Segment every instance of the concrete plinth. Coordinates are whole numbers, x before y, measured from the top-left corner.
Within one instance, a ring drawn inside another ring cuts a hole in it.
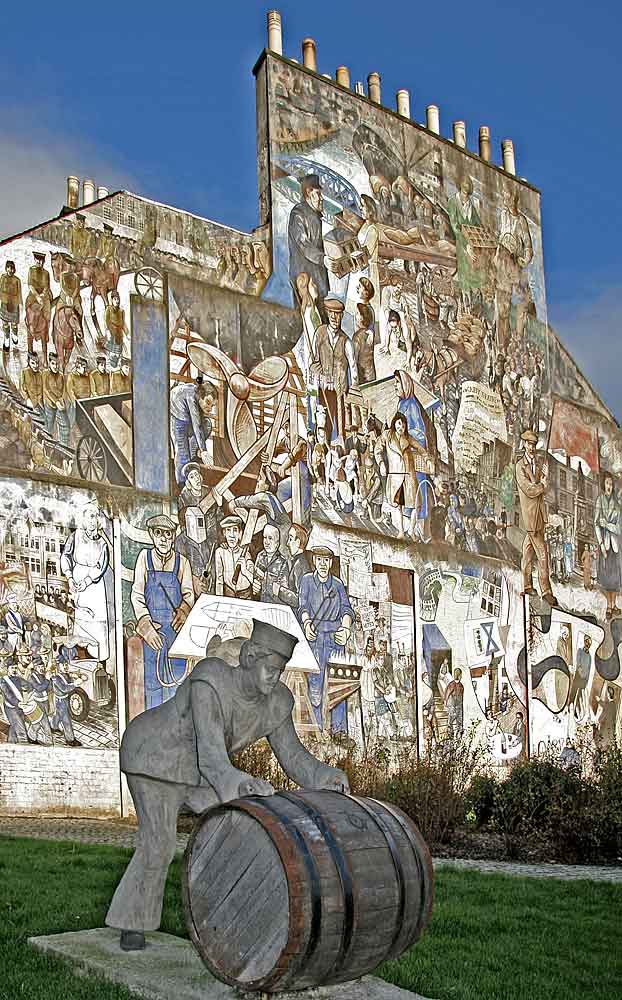
[[[91,975],[122,985],[144,1000],[223,1000],[237,1000],[241,997],[258,998],[261,994],[243,993],[214,979],[202,963],[191,943],[184,939],[158,932],[148,934],[148,947],[143,951],[125,953],[119,949],[118,932],[108,928],[90,930],[30,938],[28,943],[41,952],[64,959],[73,966],[76,974]],[[282,999],[308,1000],[426,1000],[418,995],[389,984],[373,976],[367,976],[360,980],[336,986],[330,986],[288,994],[277,994]]]

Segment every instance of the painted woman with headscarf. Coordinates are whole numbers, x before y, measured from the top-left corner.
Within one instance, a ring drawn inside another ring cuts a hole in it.
[[[434,441],[434,436],[432,424],[415,394],[415,383],[411,375],[407,371],[399,370],[394,372],[395,388],[398,400],[398,410],[406,417],[408,432],[418,443],[424,455],[429,459],[433,459]],[[428,488],[432,486],[428,473],[422,470],[416,470],[417,488],[417,520],[425,520],[429,514],[428,503]]]
[[[602,491],[596,501],[594,520],[595,534],[599,549],[598,572],[597,581],[605,592],[607,603],[606,618],[609,620],[620,613],[617,604],[617,596],[622,590],[622,567],[621,563],[622,551],[622,507],[614,489],[614,476],[609,472],[605,472],[602,482]]]
[[[404,513],[411,518],[411,535],[414,539],[420,504],[415,456],[425,454],[425,449],[416,438],[409,433],[406,415],[398,411],[394,416],[389,427],[382,434],[375,445],[375,457],[379,464],[381,475],[386,475],[385,498],[392,509],[397,509],[399,519],[398,526],[399,538],[404,537]]]
[[[462,295],[463,304],[466,311],[470,308],[471,294],[481,287],[482,280],[476,265],[476,255],[462,227],[481,227],[481,222],[476,201],[473,195],[473,182],[469,176],[465,175],[461,180],[458,188],[448,201],[447,210],[456,245],[457,271],[456,281]]]

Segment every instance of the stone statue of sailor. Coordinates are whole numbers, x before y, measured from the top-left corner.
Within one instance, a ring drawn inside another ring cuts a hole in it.
[[[319,761],[300,744],[292,720],[293,696],[279,678],[291,658],[298,639],[269,624],[254,619],[252,635],[241,647],[239,668],[233,668],[219,657],[204,658],[181,684],[172,699],[135,717],[128,726],[122,739],[120,758],[135,806],[139,826],[136,850],[117,888],[106,917],[106,924],[121,931],[120,947],[126,951],[145,948],[145,932],[159,928],[166,874],[176,848],[176,820],[182,804],[196,813],[245,795],[270,795],[275,791],[269,783],[235,768],[229,758],[265,736],[287,776],[304,788],[349,790],[346,774]]]

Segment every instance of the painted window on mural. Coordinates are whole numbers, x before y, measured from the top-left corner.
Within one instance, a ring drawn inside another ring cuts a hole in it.
[[[117,748],[118,738],[112,522],[93,497],[75,490],[70,499],[39,484],[0,482],[0,743],[53,747]]]

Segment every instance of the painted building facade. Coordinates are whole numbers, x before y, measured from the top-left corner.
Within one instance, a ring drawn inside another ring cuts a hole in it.
[[[364,746],[380,739],[414,742],[422,754],[431,742],[458,741],[472,724],[495,765],[582,739],[606,744],[621,732],[622,444],[620,428],[547,324],[539,193],[526,182],[350,89],[269,50],[256,65],[260,227],[248,235],[123,191],[108,195],[0,244],[0,811],[116,814],[123,809],[117,747],[127,720],[169,698],[206,652],[234,663],[255,617],[273,622],[301,639],[284,678],[295,695],[295,723],[301,735],[321,741],[333,730]]]

